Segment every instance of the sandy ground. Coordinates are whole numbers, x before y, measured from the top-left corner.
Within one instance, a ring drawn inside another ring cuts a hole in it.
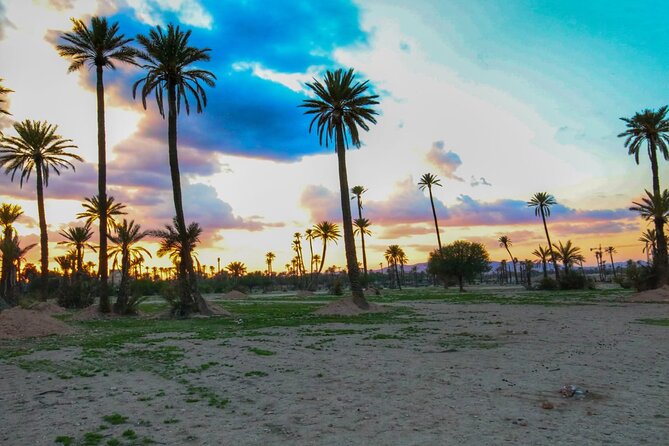
[[[217,365],[185,377],[192,384],[205,387],[230,401],[222,410],[200,402],[189,402],[183,384],[146,372],[115,373],[64,380],[46,372],[28,372],[0,361],[0,445],[52,445],[57,435],[70,435],[79,439],[102,424],[101,417],[115,412],[131,417],[127,424],[100,431],[105,437],[101,444],[128,428],[161,444],[178,445],[473,445],[668,445],[669,437],[669,328],[636,323],[636,319],[669,317],[667,304],[607,304],[561,307],[501,305],[458,305],[439,303],[409,303],[427,321],[388,325],[334,325],[263,330],[259,336],[216,340],[192,340],[161,334],[167,338],[162,345],[180,346],[187,351],[183,362],[193,367],[214,360]],[[63,362],[80,354],[75,348],[37,352],[28,359],[56,359]],[[590,391],[584,399],[562,398],[558,392],[564,384],[575,384]],[[354,329],[356,333],[335,335],[323,329]],[[251,351],[251,346],[276,353],[263,357]],[[261,372],[268,376],[245,376],[249,372]],[[550,402],[554,409],[542,409],[542,402]]]

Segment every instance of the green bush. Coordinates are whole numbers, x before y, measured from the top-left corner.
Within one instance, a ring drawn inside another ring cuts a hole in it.
[[[559,288],[562,290],[572,290],[591,289],[595,289],[594,282],[588,279],[581,274],[573,271],[570,271],[561,275],[559,281]]]
[[[544,277],[538,282],[537,289],[542,290],[557,290],[558,288],[558,283],[557,281],[550,277]]]
[[[79,309],[87,307],[93,304],[94,300],[94,294],[97,290],[96,284],[90,281],[80,279],[80,280],[75,279],[71,284],[64,283],[57,289],[55,293],[58,305],[59,305],[65,308],[74,308]]]

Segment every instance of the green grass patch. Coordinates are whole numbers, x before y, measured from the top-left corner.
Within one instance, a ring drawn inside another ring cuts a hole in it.
[[[488,335],[481,335],[465,332],[453,334],[447,336],[447,338],[440,341],[439,345],[445,349],[455,351],[473,349],[490,349],[499,347],[501,345],[496,342],[494,338]]]
[[[245,373],[244,376],[249,377],[264,377],[268,376],[268,373],[261,371],[257,371],[253,370],[255,371],[250,371]]]
[[[68,436],[57,436],[55,440],[56,443],[59,443],[65,446],[69,446],[73,445],[75,440],[74,437]]]
[[[104,421],[112,425],[118,425],[127,423],[128,419],[128,417],[117,413],[113,413],[113,414],[102,417]]]
[[[669,319],[640,319],[636,321],[639,323],[658,326],[662,326],[669,327]]]
[[[256,355],[263,356],[271,356],[276,354],[276,352],[270,351],[255,347],[251,347],[247,349],[250,350],[248,351],[255,353]]]

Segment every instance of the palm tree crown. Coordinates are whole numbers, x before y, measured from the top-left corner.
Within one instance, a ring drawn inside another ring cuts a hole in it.
[[[437,186],[442,187],[441,183],[437,176],[430,173],[422,174],[418,184],[420,190],[428,189],[429,195],[437,237],[439,250],[440,254],[442,248],[438,223],[432,192],[432,187]]]
[[[669,190],[665,189],[659,196],[656,196],[647,190],[645,191],[647,196],[641,198],[640,202],[633,202],[634,206],[629,208],[631,211],[638,212],[640,216],[646,220],[652,220],[659,217],[663,225],[667,225],[667,219],[669,215]]]
[[[356,148],[360,146],[358,126],[367,132],[370,128],[368,123],[377,124],[374,116],[379,113],[372,107],[380,103],[376,100],[379,95],[366,95],[369,81],[355,82],[354,70],[350,69],[345,72],[342,68],[333,72],[327,70],[323,83],[317,80],[306,84],[316,95],[318,99],[307,99],[299,106],[307,108],[306,114],[314,115],[309,127],[310,133],[315,123],[319,139],[319,143],[327,147],[332,140],[337,137],[336,130],[341,128],[346,146],[348,146],[348,139]],[[336,147],[337,151],[345,147]]]
[[[4,107],[5,100],[4,99],[0,97],[0,115],[4,114],[5,115],[10,115],[10,114]],[[7,94],[13,92],[13,91],[1,85],[0,86],[0,96],[6,95]],[[0,77],[0,84],[3,80],[2,77],[1,79]]]
[[[51,169],[59,176],[61,171],[70,167],[75,171],[75,166],[70,160],[84,161],[80,156],[66,151],[67,149],[76,148],[70,139],[65,139],[56,133],[57,127],[44,121],[25,120],[13,125],[18,136],[4,137],[3,145],[0,149],[0,167],[4,167],[6,175],[10,173],[13,182],[16,173],[20,171],[20,185],[27,181],[33,171],[39,170],[45,187],[48,187],[49,173]]]
[[[85,198],[85,202],[81,204],[85,210],[75,216],[80,219],[85,219],[85,223],[91,224],[100,218],[101,210],[99,195],[88,198]],[[114,217],[128,214],[123,210],[127,207],[121,203],[115,203],[115,200],[113,196],[106,196],[107,206],[106,205],[107,214],[107,225],[110,232],[118,225]]]
[[[81,273],[83,266],[83,256],[85,248],[90,248],[95,252],[96,248],[88,242],[92,238],[93,234],[89,224],[84,225],[86,226],[71,227],[59,233],[65,240],[57,243],[60,244],[65,245],[75,250],[77,254],[77,271]]]
[[[639,155],[642,145],[646,143],[649,156],[652,160],[656,155],[652,153],[659,149],[666,160],[669,160],[669,119],[667,119],[668,106],[663,106],[656,111],[647,109],[635,114],[632,118],[619,118],[626,123],[627,129],[618,135],[618,137],[626,137],[624,145],[628,148],[628,155],[634,155],[636,163],[639,164]]]
[[[534,207],[535,216],[541,216],[547,240],[552,262],[554,266],[556,279],[559,279],[559,270],[557,266],[557,262],[556,257],[547,227],[546,218],[550,216],[550,207],[557,204],[557,203],[554,197],[546,192],[538,192],[533,195],[527,203],[528,207]]]
[[[143,107],[147,107],[146,99],[153,91],[161,116],[165,117],[163,96],[164,92],[172,86],[176,87],[176,112],[179,113],[182,100],[188,115],[190,111],[189,94],[196,100],[196,112],[201,113],[207,102],[206,93],[201,82],[212,88],[215,84],[215,75],[209,71],[189,68],[194,63],[210,61],[209,48],[201,49],[189,46],[191,31],[182,31],[179,26],[169,24],[165,33],[160,26],[150,30],[148,36],[141,35],[137,36],[137,40],[144,50],[137,52],[137,57],[143,61],[142,68],[147,71],[146,76],[136,82],[133,87],[133,97],[136,97],[137,89],[141,84],[141,96]]]
[[[318,273],[321,272],[325,263],[325,259],[327,244],[330,241],[337,243],[337,240],[342,236],[339,229],[338,224],[327,221],[323,221],[314,225],[313,232],[314,230],[314,237],[322,239],[323,247],[322,254],[320,257],[320,266],[318,269]]]
[[[11,238],[14,223],[23,213],[21,206],[12,204],[2,203],[0,206],[0,226],[4,229],[4,238]]]
[[[565,272],[568,273],[570,268],[575,262],[584,261],[585,259],[581,252],[581,248],[574,245],[570,239],[563,245],[561,241],[553,245],[556,250],[556,256],[559,260],[563,262],[565,268]]]

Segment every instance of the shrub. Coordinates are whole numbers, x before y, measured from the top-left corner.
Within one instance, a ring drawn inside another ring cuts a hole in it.
[[[94,300],[93,295],[97,288],[93,282],[81,280],[74,280],[72,284],[65,283],[55,292],[57,299],[57,304],[65,308],[75,308],[79,309],[87,307],[93,304]]]
[[[557,281],[550,277],[544,277],[538,282],[537,289],[542,290],[557,290],[558,288],[558,283]]]
[[[343,295],[343,287],[341,279],[335,277],[329,285],[328,290],[329,288],[329,293],[335,295],[339,295],[337,296]]]
[[[629,285],[634,287],[636,291],[643,291],[657,288],[658,283],[657,274],[655,267],[636,264],[630,260],[627,264],[627,268],[625,274],[625,282],[629,282]]]
[[[560,276],[559,283],[559,288],[563,290],[595,289],[594,283],[581,274],[573,271],[568,272]]]

